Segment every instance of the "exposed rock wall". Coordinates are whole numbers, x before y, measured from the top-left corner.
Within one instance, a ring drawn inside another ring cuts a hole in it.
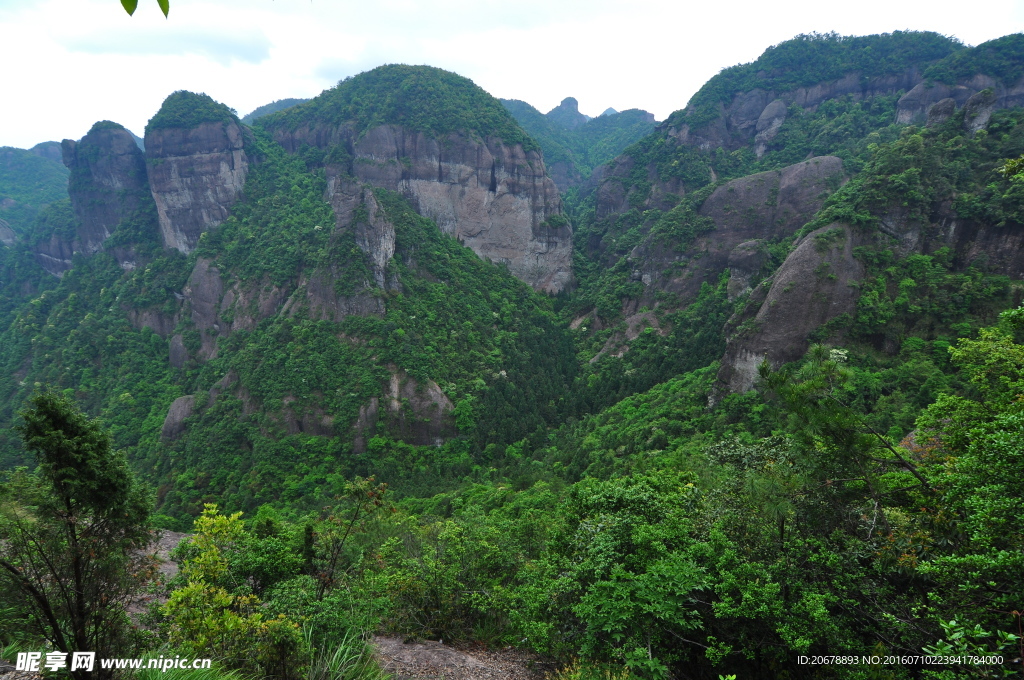
[[[64,164],[70,169],[68,192],[78,224],[74,240],[71,244],[50,242],[36,248],[37,258],[48,271],[59,276],[70,267],[70,253],[80,252],[89,255],[100,251],[119,223],[133,215],[148,198],[147,177],[144,157],[127,130],[114,124],[96,125],[87,135],[77,142],[67,139],[61,143]]]
[[[403,193],[419,213],[435,221],[442,231],[460,240],[483,258],[508,265],[511,273],[537,289],[552,292],[560,291],[571,280],[572,234],[568,226],[553,228],[545,224],[550,217],[561,214],[561,202],[556,185],[547,175],[539,152],[525,152],[520,145],[508,146],[496,139],[478,140],[456,133],[439,139],[395,125],[382,125],[357,137],[349,126],[303,126],[294,131],[275,130],[275,139],[293,153],[305,144],[323,149],[340,144],[350,151],[353,159],[349,168],[343,168],[355,181]],[[335,182],[328,188],[328,201],[337,204],[333,192],[345,188]]]
[[[717,189],[701,206],[700,215],[714,220],[715,230],[701,237],[684,253],[677,252],[671,242],[648,238],[629,255],[635,264],[633,279],[645,283],[645,297],[653,300],[655,292],[661,290],[680,294],[683,303],[694,298],[705,281],[713,281],[728,268],[736,281],[730,281],[730,292],[739,295],[750,287],[752,276],[757,273],[764,261],[761,243],[792,234],[809,221],[822,205],[826,196],[844,181],[842,161],[837,157],[824,155],[775,171],[759,173],[728,182]]]
[[[193,250],[203,231],[218,225],[227,217],[230,209],[240,198],[248,171],[248,159],[244,149],[243,129],[235,122],[225,123],[201,123],[193,129],[169,128],[147,132],[145,143],[149,182],[156,205],[164,246],[188,253]]]
[[[185,431],[185,426],[184,421],[193,414],[196,400],[195,395],[187,395],[176,399],[170,406],[161,429],[161,437],[165,442],[175,440],[181,437]]]
[[[860,72],[852,72],[839,79],[783,92],[758,88],[735,95],[728,105],[719,105],[720,115],[709,124],[693,130],[685,123],[664,127],[668,134],[686,143],[708,151],[719,147],[731,150],[750,143],[759,135],[763,135],[761,141],[766,142],[772,125],[777,123],[776,132],[785,116],[785,108],[794,104],[805,109],[814,109],[824,101],[848,95],[857,100],[909,91],[923,80],[916,66],[896,75],[862,80]]]
[[[382,398],[374,397],[361,408],[357,421],[353,428],[355,453],[362,453],[366,451],[367,442],[380,431],[385,431],[393,438],[415,445],[441,445],[446,438],[455,434],[453,416],[454,405],[433,380],[421,385],[403,371],[392,366],[390,378]]]
[[[901,97],[897,105],[896,123],[924,123],[932,106],[945,99],[952,99],[957,107],[964,107],[972,97],[986,90],[991,90],[991,105],[997,109],[1024,105],[1024,77],[1012,84],[1007,85],[989,76],[979,74],[952,85],[931,81],[922,81],[915,84],[906,94]]]
[[[33,255],[37,263],[47,272],[59,278],[71,268],[74,251],[73,243],[54,234],[49,240],[33,246]]]
[[[853,257],[853,248],[859,244],[859,239],[848,226],[832,225],[817,230],[805,236],[790,254],[769,283],[762,284],[747,307],[752,315],[742,315],[731,322],[740,329],[729,341],[719,374],[719,381],[731,392],[745,392],[753,386],[760,363],[766,359],[774,367],[801,358],[809,346],[808,335],[823,324],[843,314],[853,314],[860,289],[855,284],[863,278],[863,265]]]

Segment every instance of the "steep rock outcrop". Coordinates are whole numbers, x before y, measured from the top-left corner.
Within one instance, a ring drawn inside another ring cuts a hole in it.
[[[0,244],[7,246],[11,246],[17,241],[17,234],[10,228],[9,223],[0,218]]]
[[[240,198],[248,171],[248,158],[245,152],[243,130],[235,121],[225,122],[204,122],[193,128],[165,128],[147,131],[145,141],[149,182],[157,208],[160,228],[165,246],[188,254],[194,248],[202,232],[218,225],[227,217],[230,209]]]
[[[193,414],[196,400],[195,395],[187,395],[176,399],[170,406],[161,429],[161,439],[166,442],[174,441],[182,436],[186,430],[184,421]]]
[[[393,438],[414,445],[441,445],[446,438],[455,434],[454,421],[452,416],[453,404],[436,383],[430,379],[423,386],[403,371],[390,367],[391,375],[382,398],[374,397],[360,409],[358,418],[353,428],[355,453],[365,453],[368,440],[380,432],[386,431]]]
[[[758,88],[736,94],[728,104],[719,104],[719,114],[713,121],[693,129],[683,118],[670,118],[660,129],[684,143],[706,150],[722,147],[727,150],[733,150],[750,143],[760,134],[771,128],[772,120],[777,120],[788,106],[793,105],[812,110],[825,101],[845,96],[860,100],[882,95],[891,95],[914,88],[923,78],[915,66],[899,74],[866,79],[858,72],[852,72],[838,79],[785,91],[767,90]],[[944,97],[937,97],[930,104]]]
[[[1016,83],[1005,84],[990,76],[982,74],[977,74],[969,78],[962,79],[952,86],[941,82],[920,80],[897,103],[896,123],[922,123],[927,120],[929,110],[935,104],[945,99],[952,99],[958,107],[964,107],[969,99],[983,91],[990,90],[991,100],[990,105],[996,109],[1007,108],[1024,105],[1024,78],[1019,79]]]
[[[548,219],[561,213],[561,201],[555,183],[547,176],[539,152],[523,150],[521,145],[510,146],[495,138],[480,140],[461,134],[449,134],[440,139],[395,125],[381,125],[356,136],[351,126],[303,125],[294,130],[276,129],[273,137],[292,153],[304,145],[325,149],[339,144],[350,151],[353,160],[348,168],[334,168],[335,175],[349,174],[353,180],[402,193],[420,214],[435,221],[442,231],[458,239],[483,258],[507,265],[511,273],[539,290],[558,292],[571,280],[572,234],[568,225],[550,226]],[[342,184],[334,183],[328,187],[328,200],[335,204],[334,193]]]
[[[63,161],[70,171],[68,191],[78,224],[72,250],[89,255],[98,252],[120,222],[134,213],[147,198],[147,181],[145,159],[128,130],[114,123],[102,122],[95,124],[88,134],[77,142],[67,139],[62,141]]]
[[[43,269],[52,275],[60,278],[71,268],[74,251],[73,242],[54,234],[50,239],[37,244],[32,247],[34,259]]]
[[[863,276],[863,265],[852,255],[859,238],[848,226],[832,225],[814,231],[803,238],[769,282],[763,284],[746,307],[753,315],[742,315],[730,322],[739,329],[729,340],[718,377],[720,383],[731,392],[745,392],[753,386],[759,365],[766,359],[774,367],[801,358],[809,346],[809,334],[823,324],[841,315],[854,312],[859,294],[856,284]]]
[[[578,108],[578,101],[572,97],[566,97],[559,105],[545,114],[546,118],[560,127],[571,130],[578,128],[590,120],[592,118],[581,113]]]
[[[629,254],[635,264],[633,278],[645,284],[645,298],[653,301],[656,291],[667,291],[679,294],[684,304],[695,297],[705,281],[713,281],[729,267],[735,280],[730,282],[730,294],[739,295],[751,285],[751,280],[765,260],[760,244],[764,241],[782,238],[795,232],[814,216],[829,193],[844,181],[842,161],[837,157],[824,155],[779,170],[759,173],[731,181],[717,188],[701,207],[699,213],[715,222],[715,230],[699,238],[683,253],[677,252],[671,243],[649,237]]]
[[[221,302],[223,294],[223,283],[219,271],[209,259],[199,257],[183,291],[189,306],[190,318],[196,329],[200,331],[201,345],[198,353],[201,360],[209,360],[216,355],[216,337],[222,330],[220,316]]]

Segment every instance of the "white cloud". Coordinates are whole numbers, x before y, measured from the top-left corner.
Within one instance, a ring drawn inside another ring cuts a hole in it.
[[[743,0],[726,3],[667,0],[327,0],[171,0],[171,17],[165,21],[154,0],[141,0],[136,16],[128,18],[116,0],[0,0],[0,63],[5,64],[0,115],[0,145],[28,147],[42,140],[82,136],[96,119],[114,119],[140,134],[167,94],[178,89],[202,91],[242,112],[283,97],[311,97],[345,77],[384,63],[432,64],[467,76],[496,96],[525,100],[545,112],[569,95],[578,98],[581,110],[593,116],[607,108],[645,108],[661,119],[680,107],[710,77],[726,66],[753,60],[769,46],[801,33],[834,31],[848,35],[909,29],[937,31],[973,44],[1024,29],[1024,10],[1017,0],[987,0],[984,12],[968,12],[958,5],[940,6],[931,0],[862,0],[854,5],[805,0],[782,0],[772,4]]]

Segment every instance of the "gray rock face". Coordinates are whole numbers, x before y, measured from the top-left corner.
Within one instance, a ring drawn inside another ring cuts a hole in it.
[[[555,183],[547,176],[539,152],[524,152],[521,146],[508,146],[496,139],[476,140],[457,133],[438,139],[394,125],[379,126],[357,138],[349,126],[301,127],[294,131],[276,130],[274,138],[292,153],[305,143],[323,149],[340,143],[352,151],[353,163],[347,170],[355,181],[403,193],[419,213],[435,221],[442,231],[460,240],[483,258],[507,264],[512,274],[540,290],[557,293],[571,280],[572,234],[568,227],[552,228],[544,224],[550,217],[561,214],[561,201]],[[334,203],[330,187],[328,199]]]
[[[353,428],[355,453],[365,453],[367,443],[379,430],[388,432],[392,437],[413,445],[441,445],[446,438],[456,434],[451,413],[454,409],[454,405],[435,382],[429,381],[422,386],[404,372],[391,367],[391,376],[382,398],[374,397],[360,409],[357,421]]]
[[[752,317],[744,319],[737,334],[730,338],[718,377],[730,392],[745,392],[753,386],[760,363],[766,358],[773,367],[801,358],[809,346],[808,335],[824,323],[843,314],[854,312],[859,290],[854,284],[863,277],[863,265],[853,257],[854,235],[849,227],[832,225],[817,230],[806,236],[790,254],[773,278],[763,300]]]
[[[954,115],[956,108],[956,101],[952,98],[947,98],[940,100],[928,109],[927,124],[928,127],[939,125],[947,120]]]
[[[859,100],[881,95],[891,95],[901,91],[908,91],[921,81],[921,75],[915,67],[900,74],[863,80],[858,72],[849,73],[842,78],[784,92],[757,89],[737,94],[729,104],[720,107],[721,116],[696,130],[686,125],[664,128],[668,134],[704,150],[710,150],[721,147],[727,150],[733,150],[751,142],[756,135],[770,128],[770,121],[778,116],[780,106],[787,107],[794,104],[802,108],[813,110],[824,101],[844,96]]]
[[[676,252],[672,244],[648,239],[630,253],[639,274],[634,278],[645,283],[645,303],[652,302],[657,291],[662,290],[678,294],[684,304],[697,296],[704,281],[714,281],[726,268],[734,269],[735,284],[730,283],[730,294],[739,295],[752,284],[751,277],[760,269],[759,258],[764,257],[759,247],[760,241],[775,239],[792,234],[809,221],[822,205],[826,196],[844,181],[842,161],[838,157],[827,156],[813,158],[777,171],[765,172],[734,180],[718,188],[701,206],[700,215],[714,220],[715,230],[697,239],[685,254]]]
[[[997,97],[992,89],[985,89],[971,96],[964,106],[964,128],[972,134],[986,127],[996,107]]]
[[[964,107],[969,99],[985,90],[991,90],[992,99],[991,104],[995,109],[1009,108],[1024,105],[1024,77],[1012,84],[1006,84],[984,74],[978,74],[970,78],[964,79],[953,85],[937,82],[919,82],[898,101],[896,119],[898,123],[916,123],[924,121],[931,106],[944,99],[949,98],[953,99],[958,107]]]
[[[147,166],[150,185],[157,209],[164,246],[186,253],[192,252],[203,231],[219,225],[228,215],[230,208],[239,200],[248,170],[248,159],[244,150],[243,131],[235,122],[227,123],[204,123],[193,129],[161,129],[148,133],[145,140]]]
[[[777,135],[786,118],[787,106],[781,99],[776,99],[767,105],[760,114],[755,125],[755,153],[758,158],[764,155],[768,145]]]
[[[180,438],[185,431],[185,426],[184,421],[193,414],[195,403],[195,395],[187,395],[176,399],[170,406],[161,430],[161,438],[166,442],[172,441]]]
[[[219,271],[209,259],[199,257],[183,291],[185,297],[189,303],[191,320],[200,333],[201,343],[199,359],[208,360],[216,356],[216,336],[221,330],[219,315],[223,293],[223,284]]]
[[[5,220],[0,219],[0,244],[7,246],[11,246],[17,241],[17,235]]]
[[[123,128],[111,126],[92,130],[78,142],[67,140],[62,141],[63,161],[70,171],[68,191],[79,224],[72,250],[88,254],[97,253],[119,223],[137,210],[148,192],[144,157],[128,131]]]
[[[59,278],[71,268],[74,251],[73,243],[70,243],[54,234],[49,240],[36,245],[32,249],[35,260],[45,271]]]

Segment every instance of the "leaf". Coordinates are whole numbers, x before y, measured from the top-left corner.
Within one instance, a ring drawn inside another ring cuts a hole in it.
[[[169,13],[169,0],[157,0],[159,6],[166,19]],[[126,0],[122,0],[123,3]],[[137,2],[137,0],[132,1]]]
[[[136,9],[138,4],[138,0],[121,0],[121,4],[129,15],[133,15]]]

